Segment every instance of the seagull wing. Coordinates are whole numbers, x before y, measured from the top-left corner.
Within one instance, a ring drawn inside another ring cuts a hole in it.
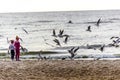
[[[26,31],[23,27],[22,30],[26,32],[28,35],[27,29]]]
[[[56,40],[52,40],[57,43],[57,45],[61,46],[59,40],[58,39],[54,39]]]
[[[67,43],[68,39],[68,35],[67,37],[66,35],[65,40],[64,42]]]
[[[75,54],[79,48],[78,46],[74,51]]]
[[[53,31],[53,36],[56,36],[56,33],[54,28]]]

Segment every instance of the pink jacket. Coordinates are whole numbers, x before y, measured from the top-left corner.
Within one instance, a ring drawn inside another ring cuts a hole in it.
[[[16,50],[20,49],[20,42],[19,41],[15,41],[14,45]]]

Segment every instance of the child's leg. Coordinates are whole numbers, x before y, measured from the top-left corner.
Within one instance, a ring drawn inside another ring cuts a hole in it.
[[[16,61],[20,60],[19,59],[19,57],[20,53],[19,50],[16,50]]]
[[[11,58],[13,61],[13,58],[14,50],[11,50]]]

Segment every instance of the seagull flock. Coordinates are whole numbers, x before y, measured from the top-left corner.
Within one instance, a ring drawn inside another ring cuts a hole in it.
[[[96,50],[98,47],[98,51],[99,49],[102,53],[105,49],[105,47],[110,46],[112,46],[119,47],[120,39],[120,37],[114,36],[113,36],[109,39],[112,40],[112,43],[108,44],[109,45],[101,44],[96,48],[95,45],[93,47],[90,45],[85,46],[88,48],[86,49],[92,49]],[[70,37],[70,35],[66,34],[64,34],[64,30],[62,30],[60,29],[58,34],[57,34],[55,29],[53,29],[52,36],[56,39],[53,40],[55,44],[59,46],[59,47],[63,47],[62,46],[60,42],[59,38],[64,38],[64,41],[63,41],[66,45]],[[73,58],[77,55],[77,51],[81,48],[79,47],[72,47],[66,51],[70,54],[70,58],[69,56],[70,59],[75,59]],[[98,27],[99,27],[101,22],[101,18],[100,18],[96,21],[95,25]],[[89,25],[86,30],[86,31],[91,32],[92,32],[91,25]],[[70,19],[68,22],[70,25],[72,23],[73,25],[73,23]],[[62,58],[62,60],[65,60],[67,58]],[[97,59],[98,60],[101,58]]]
[[[58,47],[62,47],[62,44],[60,40],[62,39],[64,41],[61,41],[65,44],[67,44],[69,40],[70,36],[71,35],[65,34],[63,33],[65,32],[64,29],[60,29],[58,34],[54,28],[52,31],[52,37],[54,38],[53,41],[55,44],[56,45],[50,44],[47,42],[47,38],[46,40],[43,36],[43,38],[45,42],[45,44],[49,45],[53,47],[60,46]],[[76,52],[81,48],[79,47],[72,47],[68,50],[67,51],[70,55],[70,57],[68,58],[72,59],[78,54]],[[112,41],[113,42],[108,45],[111,46],[119,47],[120,39],[120,37],[114,36],[113,36],[109,39],[112,40]],[[95,25],[98,27],[99,27],[101,22],[101,18],[100,18],[96,21]],[[107,46],[104,44],[102,44],[99,48],[100,51],[103,52],[105,47]],[[89,25],[86,30],[86,31],[91,32],[92,32],[92,28],[91,25]],[[92,48],[95,50],[96,50],[95,46],[94,48],[89,45],[87,45],[88,50],[89,49],[93,49]],[[43,51],[40,51],[39,58],[40,59],[41,58],[42,59],[46,59],[46,57],[41,57],[41,52]],[[29,32],[24,28],[21,29],[27,34],[29,34]],[[21,45],[21,49],[23,52],[27,51],[27,49],[22,47]],[[68,22],[69,24],[73,24],[73,23],[70,19]],[[7,38],[7,43],[9,43],[8,36]],[[19,39],[23,42],[22,38]],[[62,58],[63,61],[65,58]],[[17,29],[16,27],[15,30]]]
[[[60,29],[58,34],[57,32],[56,34],[56,30],[54,29],[53,28],[52,35],[55,39],[53,40],[55,44],[59,46],[60,48],[62,46],[60,42],[59,38],[64,38],[64,41],[61,41],[66,44],[67,44],[68,41],[70,37],[70,35],[66,34],[64,34],[64,30]],[[70,57],[68,58],[72,59],[78,54],[76,53],[79,49],[79,47],[73,47],[68,50],[67,51],[70,55]],[[96,26],[99,26],[100,22],[101,24],[101,19],[98,19],[97,23],[96,21]],[[100,49],[98,50],[101,50],[103,53],[105,45],[101,45]],[[90,24],[86,30],[87,31],[92,32],[91,28]],[[68,22],[69,24],[73,24],[73,23],[70,19]],[[65,60],[65,58],[62,58],[62,60]],[[47,44],[48,44],[48,43],[47,42]],[[40,57],[41,57],[41,56],[40,55]]]

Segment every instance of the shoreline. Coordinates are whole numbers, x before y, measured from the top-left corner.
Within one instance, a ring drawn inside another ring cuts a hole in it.
[[[1,78],[0,79],[5,80],[48,80],[46,79],[55,80],[119,80],[120,78],[120,74],[119,76],[120,70],[120,60],[101,60],[97,61],[89,60],[63,60],[65,61],[59,60],[39,60],[41,61],[35,60],[24,60],[18,61],[0,60],[0,74]]]

